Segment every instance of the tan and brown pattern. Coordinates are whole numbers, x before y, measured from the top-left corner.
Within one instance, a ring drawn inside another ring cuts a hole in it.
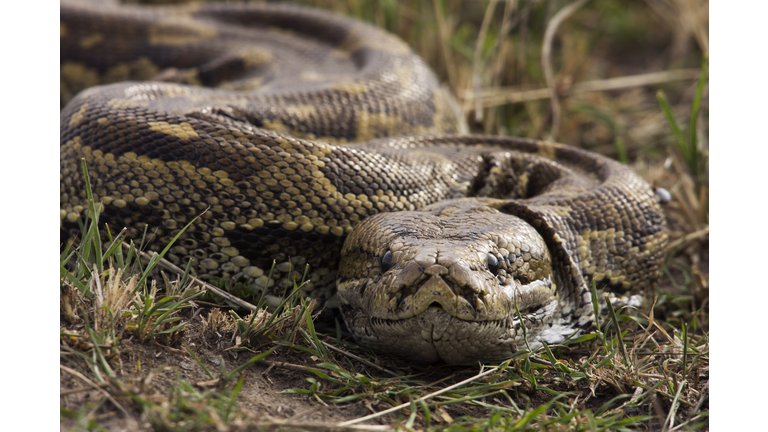
[[[61,115],[61,217],[63,230],[73,234],[87,204],[79,160],[87,161],[96,198],[103,203],[103,219],[115,231],[127,226],[129,237],[140,238],[147,231],[147,249],[160,251],[196,216],[209,209],[183,233],[166,257],[182,267],[190,260],[201,279],[244,282],[255,297],[264,292],[273,303],[308,271],[302,293],[340,307],[348,326],[360,344],[419,360],[457,362],[505,357],[523,343],[519,319],[526,320],[529,343],[556,342],[592,324],[590,285],[593,281],[617,303],[639,306],[654,288],[666,234],[656,199],[649,186],[626,167],[595,154],[558,145],[517,138],[461,135],[467,129],[455,102],[424,63],[399,39],[362,23],[318,11],[283,5],[202,5],[163,7],[120,6],[67,0],[61,6],[62,102],[68,102]]]

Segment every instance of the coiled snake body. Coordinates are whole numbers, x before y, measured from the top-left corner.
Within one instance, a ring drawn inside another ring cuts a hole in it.
[[[401,40],[367,25],[314,10],[276,5],[197,5],[166,7],[115,6],[66,0],[61,5],[62,99],[66,100],[85,87],[61,112],[61,217],[63,230],[73,230],[87,203],[79,160],[86,158],[96,199],[103,203],[103,219],[114,229],[128,228],[128,236],[139,239],[147,227],[147,248],[160,252],[192,218],[209,209],[183,233],[166,256],[183,267],[190,259],[199,278],[244,282],[254,297],[265,290],[273,302],[307,272],[303,293],[339,307],[350,330],[361,345],[421,361],[459,362],[503,358],[523,345],[520,319],[525,321],[529,345],[557,342],[592,325],[591,283],[620,304],[639,306],[655,287],[665,235],[664,220],[651,188],[628,168],[599,155],[560,145],[510,137],[463,135],[466,127],[453,99],[428,68]],[[91,87],[98,84],[128,79],[143,80]]]

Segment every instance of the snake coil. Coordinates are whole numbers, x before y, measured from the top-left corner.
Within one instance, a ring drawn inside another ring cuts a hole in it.
[[[509,137],[468,135],[458,105],[426,65],[400,39],[360,22],[305,8],[267,4],[231,5],[127,6],[66,0],[61,3],[62,101],[68,102],[61,114],[61,218],[63,230],[73,230],[87,203],[79,163],[84,157],[106,222],[138,239],[147,228],[149,250],[159,251],[203,210],[209,209],[182,234],[165,257],[180,266],[191,260],[199,278],[243,281],[253,297],[264,291],[273,303],[309,269],[302,293],[339,307],[354,338],[364,346],[421,361],[462,362],[506,357],[522,344],[521,320],[526,324],[529,345],[557,342],[592,325],[591,285],[595,283],[614,303],[640,307],[653,290],[666,237],[664,220],[652,189],[628,168],[596,154],[556,144]]]

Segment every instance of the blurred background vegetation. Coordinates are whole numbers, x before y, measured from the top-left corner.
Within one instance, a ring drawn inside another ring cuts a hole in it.
[[[708,2],[699,0],[648,0],[644,1],[598,0],[575,2],[561,0],[501,1],[416,0],[412,2],[352,0],[306,0],[301,3],[363,19],[400,36],[431,66],[459,99],[474,132],[542,138],[548,138],[552,132],[551,102],[547,92],[534,91],[549,88],[542,64],[543,43],[548,25],[560,11],[575,3],[579,6],[555,31],[548,60],[553,71],[553,82],[561,103],[561,123],[552,140],[618,157],[614,142],[623,141],[631,159],[644,155],[665,156],[670,131],[656,101],[655,91],[663,88],[683,119],[694,95],[702,54],[708,50]],[[671,73],[635,81],[651,85],[626,87],[608,91],[579,91],[579,84],[615,78],[681,69],[689,73]],[[706,101],[700,134],[706,138]]]
[[[411,0],[294,0],[289,2],[332,11],[369,22],[401,37],[428,63],[459,100],[474,133],[502,134],[553,140],[623,158],[615,143],[621,141],[630,161],[646,156],[665,158],[673,137],[657,102],[656,91],[664,90],[677,118],[687,120],[703,55],[708,52],[709,0]],[[707,149],[708,109],[705,89],[697,132],[701,148]],[[554,131],[550,88],[557,94],[560,122]],[[190,0],[126,0],[141,3],[186,3]],[[547,79],[544,63],[551,69],[551,79]],[[544,42],[549,29],[551,40]],[[225,3],[244,1],[220,0]]]

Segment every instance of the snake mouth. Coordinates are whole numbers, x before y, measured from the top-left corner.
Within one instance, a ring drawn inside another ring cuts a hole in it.
[[[512,308],[508,297],[499,286],[489,283],[470,285],[457,283],[450,278],[437,275],[423,275],[418,282],[408,287],[403,287],[393,293],[385,295],[383,300],[387,306],[386,311],[376,308],[370,308],[371,315],[381,318],[390,319],[405,319],[420,315],[430,308],[437,308],[460,320],[481,322],[502,320],[507,318]]]
[[[508,318],[484,321],[466,321],[450,314],[436,303],[429,306],[421,313],[410,318],[393,320],[371,317],[359,310],[345,310],[343,314],[348,327],[358,342],[375,350],[419,362],[433,362],[441,360],[449,364],[456,364],[482,360],[508,358],[516,351],[515,332],[512,321]]]

